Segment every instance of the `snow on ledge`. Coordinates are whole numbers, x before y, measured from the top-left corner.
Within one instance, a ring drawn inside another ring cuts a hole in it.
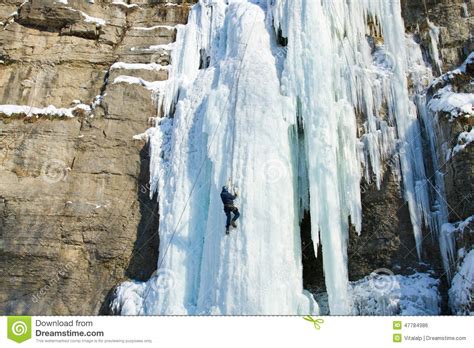
[[[144,51],[149,51],[166,50],[171,50],[175,47],[175,43],[170,43],[169,44],[153,45],[149,46],[149,47],[144,49]]]
[[[143,63],[131,63],[117,62],[112,65],[110,69],[112,70],[117,69],[138,70],[169,70],[169,66],[164,66],[160,64],[154,63],[145,64]]]
[[[457,141],[457,145],[451,150],[449,150],[446,156],[446,161],[450,160],[453,157],[458,153],[464,150],[470,143],[474,141],[474,128],[473,128],[468,132],[463,132],[459,134]]]
[[[93,17],[82,11],[73,8],[68,6],[64,7],[71,11],[75,12],[79,12],[84,18],[84,22],[91,23],[95,23],[97,27],[98,26],[103,26],[107,25],[105,20],[101,18]],[[54,0],[57,2],[66,5],[68,5],[68,0]],[[18,10],[9,15],[11,16],[9,17],[17,16],[18,14]],[[19,9],[27,3],[29,2],[29,0],[25,0],[19,7]],[[87,1],[92,4],[95,2],[92,0]]]
[[[128,76],[120,75],[114,79],[113,84],[125,83],[130,84],[137,84],[142,86],[149,90],[156,91],[160,90],[164,88],[167,82],[168,81],[156,81],[150,82],[137,77]]]
[[[429,109],[433,112],[444,112],[450,115],[449,122],[460,116],[469,117],[474,115],[474,93],[457,93],[453,91],[452,83],[457,79],[458,76],[468,75],[465,77],[469,77],[468,66],[474,65],[474,52],[472,52],[460,67],[444,74],[433,80],[428,89],[437,91],[433,95],[432,99],[427,104]]]
[[[84,12],[70,7],[66,7],[67,9],[72,11],[75,12],[79,12],[84,19],[84,22],[89,23],[95,23],[97,27],[105,26],[106,25],[106,21],[104,19],[96,17],[93,17]]]
[[[78,11],[84,16],[85,19],[83,20],[88,23],[94,23],[98,26],[104,26],[106,25],[106,21],[104,19],[90,16],[82,11]]]
[[[444,112],[450,114],[450,118],[451,122],[456,117],[463,116],[467,118],[474,115],[474,111],[473,107],[474,103],[474,94],[468,93],[456,93],[452,91],[452,87],[448,85],[436,92],[432,99],[429,101],[428,106],[431,111],[435,113],[440,112]]]
[[[135,140],[144,141],[148,142],[148,135],[145,131],[145,133],[138,134],[133,136],[132,139]]]
[[[466,219],[467,220],[460,221],[453,223],[447,223],[443,224],[442,229],[442,233],[448,234],[457,233],[463,233],[466,227],[467,227],[471,224],[470,223],[474,221],[474,215]]]
[[[127,9],[135,9],[140,7],[136,4],[128,4],[124,2],[121,0],[114,0],[112,3],[112,5],[115,5],[123,7]]]
[[[176,30],[177,26],[163,25],[155,25],[157,26],[147,27],[133,27],[130,29],[135,30],[146,31],[150,31],[158,29]]]
[[[453,70],[449,71],[435,79],[431,82],[430,87],[432,88],[436,88],[437,86],[441,87],[447,84],[450,84],[452,80],[457,76],[455,75],[460,75],[468,73],[467,70],[468,65],[470,65],[474,63],[474,50],[467,58],[460,67],[457,68]]]
[[[79,109],[87,112],[91,112],[91,106],[84,104],[79,104],[71,108],[57,108],[53,105],[43,108],[32,107],[27,105],[0,105],[0,114],[7,115],[5,116],[10,117],[13,115],[25,115],[28,117],[37,116],[35,117],[43,116],[66,117],[70,118],[74,117],[74,111]]]
[[[130,51],[134,51],[138,50],[144,52],[154,52],[162,50],[168,51],[172,51],[174,49],[175,45],[175,43],[170,43],[168,44],[152,45],[148,47],[142,47],[144,48],[136,47],[132,47],[131,46]]]

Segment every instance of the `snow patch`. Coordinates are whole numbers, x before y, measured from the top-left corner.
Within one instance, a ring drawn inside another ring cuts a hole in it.
[[[73,112],[78,109],[83,110],[87,112],[91,111],[91,106],[84,104],[80,104],[70,108],[56,108],[55,106],[51,105],[45,108],[41,108],[33,107],[26,105],[0,105],[0,113],[9,117],[13,115],[26,115],[27,117],[38,116],[44,116],[67,117],[71,118],[74,117]]]
[[[170,44],[152,45],[147,48],[143,49],[145,51],[150,51],[167,50],[171,50],[175,47],[175,43],[170,43]]]
[[[430,315],[438,315],[440,312],[440,302],[441,300],[438,288],[440,281],[425,273],[417,273],[409,276],[395,275],[372,275],[358,281],[351,283],[351,291],[354,303],[353,315],[405,315],[409,316]]]
[[[454,315],[474,315],[473,299],[474,289],[474,248],[464,257],[458,269],[453,278],[451,287],[448,292],[449,298],[449,305],[451,310]]]
[[[114,313],[119,313],[122,315],[140,315],[140,309],[143,304],[143,297],[146,290],[146,283],[142,283],[137,281],[127,281],[120,284],[117,288],[115,292],[116,296],[112,304],[111,309]]]
[[[137,70],[169,70],[169,66],[165,66],[160,64],[154,63],[131,63],[117,62],[112,65],[110,69],[112,70],[116,69]]]
[[[155,25],[157,26],[147,27],[132,27],[131,30],[151,31],[153,30],[160,29],[174,30],[178,27],[177,26],[163,25]]]
[[[152,45],[147,47],[132,47],[131,46],[130,51],[136,51],[138,50],[144,52],[150,52],[167,51],[171,51],[174,49],[175,45],[174,41],[173,43],[156,45]]]
[[[112,5],[115,5],[123,7],[129,9],[135,8],[139,8],[140,7],[136,4],[128,4],[121,0],[114,0],[112,3]]]
[[[450,120],[461,116],[466,117],[470,117],[474,115],[474,111],[473,107],[474,101],[474,94],[468,93],[456,93],[452,91],[452,85],[447,85],[436,92],[428,103],[428,106],[431,111],[435,113],[440,112],[446,113],[450,115]]]
[[[471,216],[465,220],[454,223],[445,223],[443,226],[443,233],[447,234],[464,233],[464,231],[470,224],[474,222],[474,216]],[[472,233],[473,231],[469,230],[468,232]]]
[[[460,133],[457,140],[457,144],[453,149],[448,151],[446,157],[446,161],[450,160],[453,157],[458,153],[464,150],[470,143],[474,141],[474,128],[473,128],[468,132],[464,132]]]
[[[85,13],[81,11],[79,11],[85,18],[85,20],[84,21],[88,23],[94,23],[98,26],[104,26],[106,25],[106,21],[103,19],[95,17],[90,16]]]
[[[122,75],[120,75],[114,79],[113,84],[125,83],[130,84],[137,84],[142,86],[146,88],[147,89],[154,91],[162,89],[166,86],[167,81],[156,81],[150,82],[137,77],[128,76]]]
[[[440,88],[446,86],[446,85],[451,83],[451,82],[456,76],[457,75],[462,75],[467,74],[467,65],[470,65],[474,63],[474,51],[470,53],[470,54],[459,68],[455,69],[444,74],[432,81],[430,88]]]

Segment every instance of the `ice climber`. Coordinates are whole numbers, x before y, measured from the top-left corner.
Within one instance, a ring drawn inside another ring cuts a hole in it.
[[[229,234],[229,229],[231,224],[235,229],[237,226],[236,221],[240,215],[238,208],[234,206],[234,200],[238,197],[238,193],[235,189],[233,194],[231,194],[226,186],[222,186],[222,191],[220,195],[224,206],[224,211],[227,217],[226,224],[226,234]],[[235,217],[231,218],[231,213],[233,213]]]

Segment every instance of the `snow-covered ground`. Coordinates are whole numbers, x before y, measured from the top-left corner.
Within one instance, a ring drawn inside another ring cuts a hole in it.
[[[157,121],[157,126],[136,137],[149,140],[151,151],[151,189],[158,193],[160,209],[160,246],[157,272],[147,283],[128,281],[118,287],[113,308],[124,315],[139,314],[318,314],[318,306],[311,294],[303,289],[299,224],[303,210],[310,210],[313,242],[321,245],[330,314],[374,313],[415,314],[438,314],[437,281],[425,275],[391,276],[390,281],[395,284],[393,292],[372,301],[367,279],[351,285],[348,279],[347,254],[349,218],[357,232],[361,232],[362,216],[360,182],[362,176],[381,187],[386,159],[397,157],[395,167],[408,205],[419,257],[422,249],[422,226],[426,225],[438,236],[447,268],[452,247],[439,231],[448,216],[444,205],[442,181],[436,174],[436,197],[431,199],[425,166],[420,119],[430,138],[434,134],[425,105],[423,79],[431,78],[431,70],[423,61],[420,48],[412,39],[406,37],[398,1],[305,1],[301,0],[245,1],[204,0],[193,6],[187,26],[178,26],[177,41],[174,47],[169,81],[160,83],[161,94],[158,107],[165,110],[166,117]],[[221,187],[226,183],[241,190],[237,204],[243,214],[229,237],[224,234],[225,217],[219,195]],[[385,41],[372,43],[367,40],[368,20],[373,19]],[[356,109],[363,111],[366,119],[361,130],[357,130]],[[410,73],[415,79],[415,95],[410,95],[406,77]],[[288,41],[287,46],[278,45],[276,34],[279,30]],[[147,83],[121,77],[114,83]],[[430,164],[437,174],[440,165],[434,162]],[[389,114],[380,113],[385,103]],[[434,159],[434,140],[430,140]]]
[[[438,288],[440,281],[425,273],[417,273],[407,276],[384,274],[375,274],[374,274],[351,284],[354,303],[353,310],[355,315],[407,315],[411,316],[420,315],[438,315],[440,311],[440,303],[441,299],[439,293]]]
[[[383,315],[387,316],[398,315],[408,316],[423,315],[438,315],[440,311],[441,299],[439,291],[440,281],[427,273],[415,273],[411,275],[396,275],[391,271],[387,269],[378,269],[371,274],[357,281],[350,282],[349,290],[352,300],[352,315]],[[319,292],[315,294],[322,315],[330,315],[327,293],[323,292]]]
[[[452,313],[458,315],[474,315],[474,303],[473,305],[474,297],[474,249],[471,249],[467,255],[462,255],[465,250],[461,250],[460,258],[462,261],[458,268],[458,269],[453,278],[451,287],[449,290],[449,303]]]
[[[471,245],[471,249],[467,249],[463,247],[457,251],[457,268],[452,279],[450,288],[448,293],[449,297],[449,305],[452,313],[458,315],[474,315],[474,250]],[[474,215],[464,220],[454,223],[445,223],[442,230],[443,234],[449,235],[453,240],[461,234],[470,234],[474,233],[473,225],[474,223]],[[469,240],[469,236],[466,236]]]
[[[444,112],[448,114],[453,118],[455,118],[461,115],[464,117],[469,117],[474,115],[474,94],[468,93],[456,93],[452,91],[452,86],[449,85],[439,90],[431,100],[428,105],[431,111],[436,112]]]
[[[468,118],[474,115],[474,94],[470,93],[460,93],[453,90],[452,81],[455,81],[456,76],[466,74],[468,65],[474,63],[474,52],[472,52],[461,66],[458,68],[448,72],[435,79],[431,84],[431,88],[437,90],[428,104],[429,109],[434,113],[443,112],[449,115],[451,121],[458,117],[463,117]]]

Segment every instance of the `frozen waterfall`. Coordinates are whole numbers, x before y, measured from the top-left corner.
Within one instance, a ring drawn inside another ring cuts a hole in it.
[[[123,314],[318,314],[318,306],[310,293],[303,289],[299,223],[303,210],[310,211],[313,242],[322,244],[325,278],[331,314],[348,314],[353,311],[347,268],[348,229],[351,223],[360,234],[362,221],[360,182],[362,178],[380,187],[388,158],[397,158],[394,170],[402,184],[404,197],[408,205],[419,257],[421,253],[422,225],[431,226],[431,200],[423,160],[422,138],[416,101],[409,94],[407,75],[412,66],[407,51],[413,43],[405,36],[399,1],[361,0],[348,1],[262,0],[201,0],[192,8],[187,26],[179,26],[170,79],[158,102],[166,113],[157,126],[146,131],[152,154],[151,186],[153,192],[158,192],[160,211],[160,246],[157,272],[147,283],[127,281],[118,288],[114,306]],[[238,228],[227,237],[224,233],[225,217],[219,195],[220,188],[230,180],[242,192],[238,204],[242,213]]]

